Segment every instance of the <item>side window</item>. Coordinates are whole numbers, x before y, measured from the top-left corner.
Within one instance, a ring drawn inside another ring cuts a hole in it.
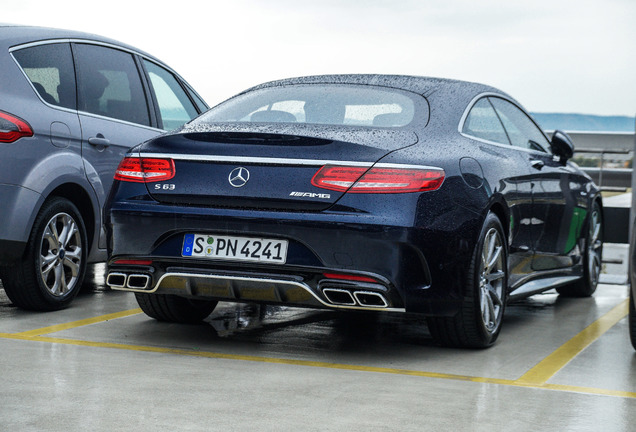
[[[163,129],[171,130],[179,127],[198,115],[198,111],[183,88],[179,83],[172,73],[151,62],[144,60],[144,64],[148,73],[157,101],[159,108]]]
[[[50,104],[76,110],[76,86],[72,55],[69,43],[53,43],[55,44],[40,45],[22,49],[13,52],[13,56],[24,71],[38,93],[43,100]]]
[[[502,144],[510,144],[505,131],[493,107],[487,98],[482,98],[476,103],[472,107],[465,121],[462,129],[462,133],[474,137]]]
[[[121,51],[101,46],[85,44],[74,45],[78,67],[79,110],[91,113],[144,125],[150,125],[148,107],[138,69],[131,54]]]
[[[513,146],[539,151],[546,152],[546,149],[550,148],[547,140],[541,131],[523,111],[513,104],[505,100],[491,96],[490,100],[495,108],[507,132]]]

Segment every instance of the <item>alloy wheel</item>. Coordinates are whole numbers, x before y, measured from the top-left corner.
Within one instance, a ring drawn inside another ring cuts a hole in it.
[[[591,222],[589,225],[589,231],[587,249],[588,247],[588,272],[592,285],[596,286],[597,285],[602,267],[602,263],[601,252],[602,248],[601,227],[602,229],[600,214],[597,208],[595,208],[591,215]]]
[[[505,275],[504,266],[504,255],[502,239],[497,229],[491,227],[485,236],[483,245],[479,275],[479,298],[481,315],[482,321],[486,330],[491,333],[497,330],[500,322],[503,310],[504,286],[504,279]]]
[[[77,282],[82,262],[82,241],[77,222],[69,214],[62,212],[52,217],[47,224],[42,236],[38,263],[41,279],[46,289],[54,296],[62,297],[74,288]]]

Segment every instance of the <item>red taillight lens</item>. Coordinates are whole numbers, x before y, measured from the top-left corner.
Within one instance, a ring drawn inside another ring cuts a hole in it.
[[[114,179],[118,180],[132,182],[156,182],[169,180],[175,176],[175,170],[174,161],[170,159],[140,158],[130,157],[126,157],[120,163],[115,173]]]
[[[324,273],[323,276],[330,279],[346,280],[350,281],[367,282],[376,283],[379,282],[375,279],[370,277],[354,275],[340,274],[328,273]]]
[[[30,125],[26,121],[5,112],[0,111],[0,143],[12,143],[23,137],[29,137],[34,135],[33,131]]]
[[[408,168],[385,168],[377,167],[369,169],[361,167],[331,166],[326,164],[315,174],[311,181],[312,185],[320,188],[338,191],[346,191],[352,193],[401,193],[437,190],[444,181],[445,175],[444,171],[440,169]]]
[[[135,260],[121,259],[114,262],[113,261],[113,265],[138,265],[147,266],[152,265],[152,261],[150,260]]]

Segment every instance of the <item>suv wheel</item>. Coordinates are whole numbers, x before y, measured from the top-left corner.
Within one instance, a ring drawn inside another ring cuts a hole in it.
[[[35,220],[23,259],[14,266],[2,268],[0,274],[6,294],[15,305],[26,309],[42,311],[58,310],[68,306],[80,289],[85,273],[87,257],[87,236],[83,220],[77,207],[66,198],[54,197],[45,202]]]

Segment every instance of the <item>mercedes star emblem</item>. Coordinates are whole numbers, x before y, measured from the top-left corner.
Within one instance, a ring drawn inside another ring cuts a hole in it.
[[[249,181],[250,175],[249,171],[245,168],[241,167],[237,167],[230,172],[228,179],[230,184],[234,187],[238,188],[243,186]]]

